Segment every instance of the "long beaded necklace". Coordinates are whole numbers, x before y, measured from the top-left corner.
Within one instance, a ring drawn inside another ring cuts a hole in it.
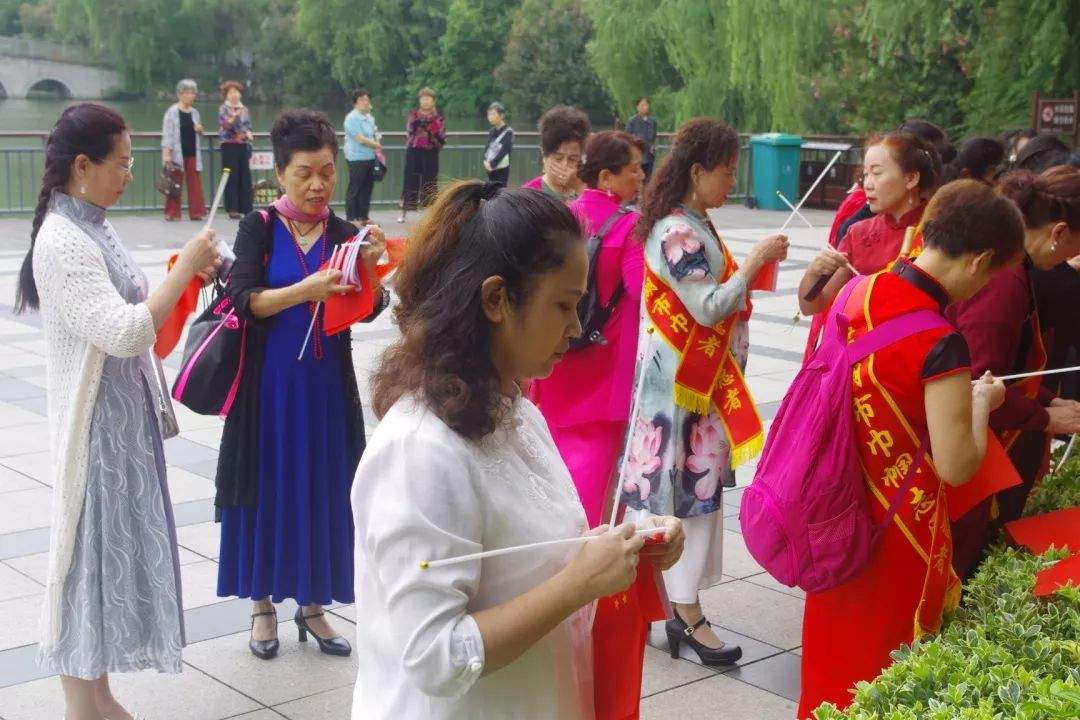
[[[321,340],[322,332],[322,320],[316,316],[319,304],[315,302],[308,302],[309,311],[315,318],[315,327],[313,331],[313,347],[315,360],[323,359],[323,349]],[[286,217],[286,224],[293,240],[293,245],[305,277],[311,274],[306,261],[305,254],[298,239],[299,234],[292,221]],[[316,242],[321,242],[318,269],[326,262],[326,251],[327,247],[326,236],[327,222],[322,220],[322,231],[319,238]]]

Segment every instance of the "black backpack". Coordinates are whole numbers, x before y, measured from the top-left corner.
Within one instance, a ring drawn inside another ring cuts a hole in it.
[[[610,298],[605,303],[600,299],[597,279],[600,251],[604,237],[614,224],[631,210],[625,207],[621,207],[608,218],[597,232],[590,235],[586,241],[586,251],[589,265],[588,269],[587,288],[577,307],[577,313],[582,329],[581,336],[570,341],[569,350],[578,350],[594,345],[606,345],[607,341],[603,334],[603,329],[625,291],[621,277]]]

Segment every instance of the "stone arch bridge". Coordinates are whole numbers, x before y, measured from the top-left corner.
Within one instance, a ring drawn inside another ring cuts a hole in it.
[[[36,89],[54,90],[66,98],[103,99],[109,91],[121,88],[120,76],[113,67],[89,57],[86,51],[80,48],[44,41],[12,37],[0,37],[0,98],[25,98],[30,91]]]

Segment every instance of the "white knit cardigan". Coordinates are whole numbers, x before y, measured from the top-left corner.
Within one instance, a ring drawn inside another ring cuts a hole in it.
[[[110,279],[102,252],[93,239],[73,222],[51,211],[45,218],[36,239],[33,254],[34,278],[38,289],[47,353],[47,373],[53,503],[48,576],[42,618],[41,650],[48,651],[58,642],[62,620],[60,611],[65,581],[71,564],[79,520],[84,505],[89,451],[89,433],[105,356],[135,357],[147,352],[155,342],[155,324],[146,303],[130,304],[120,295]],[[108,232],[115,232],[106,220]]]

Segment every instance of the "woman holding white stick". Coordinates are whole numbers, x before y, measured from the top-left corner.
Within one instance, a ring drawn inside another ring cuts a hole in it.
[[[423,717],[427,720],[519,718],[573,720],[594,718],[589,604],[628,587],[634,579],[639,554],[646,552],[661,569],[673,565],[682,552],[682,525],[672,517],[651,520],[666,542],[646,550],[633,525],[594,529],[586,542],[535,544],[578,537],[590,532],[576,489],[538,409],[519,393],[522,380],[547,376],[581,330],[575,309],[586,288],[587,263],[580,224],[563,202],[528,189],[502,190],[494,183],[462,182],[445,189],[422,221],[394,283],[401,302],[394,314],[404,337],[384,354],[372,381],[373,403],[381,422],[358,469],[352,495],[356,535],[356,594],[364,605],[357,629],[358,676],[352,716],[355,720]],[[526,544],[533,546],[512,553],[445,563],[444,559]]]
[[[950,308],[948,316],[963,334],[970,350],[973,378],[987,371],[1013,381],[1008,384],[1004,404],[990,416],[990,423],[1005,447],[1023,483],[997,494],[998,524],[1020,518],[1032,486],[1049,470],[1049,446],[1053,435],[1080,433],[1080,403],[1058,397],[1043,384],[1050,354],[1038,313],[1038,286],[1031,281],[1034,272],[1051,268],[1080,253],[1080,169],[1062,165],[1038,175],[1023,170],[1004,176],[999,191],[1019,206],[1025,222],[1024,260],[998,272],[977,295]],[[955,567],[961,578],[973,574],[990,540],[992,501],[988,498],[953,525]]]

